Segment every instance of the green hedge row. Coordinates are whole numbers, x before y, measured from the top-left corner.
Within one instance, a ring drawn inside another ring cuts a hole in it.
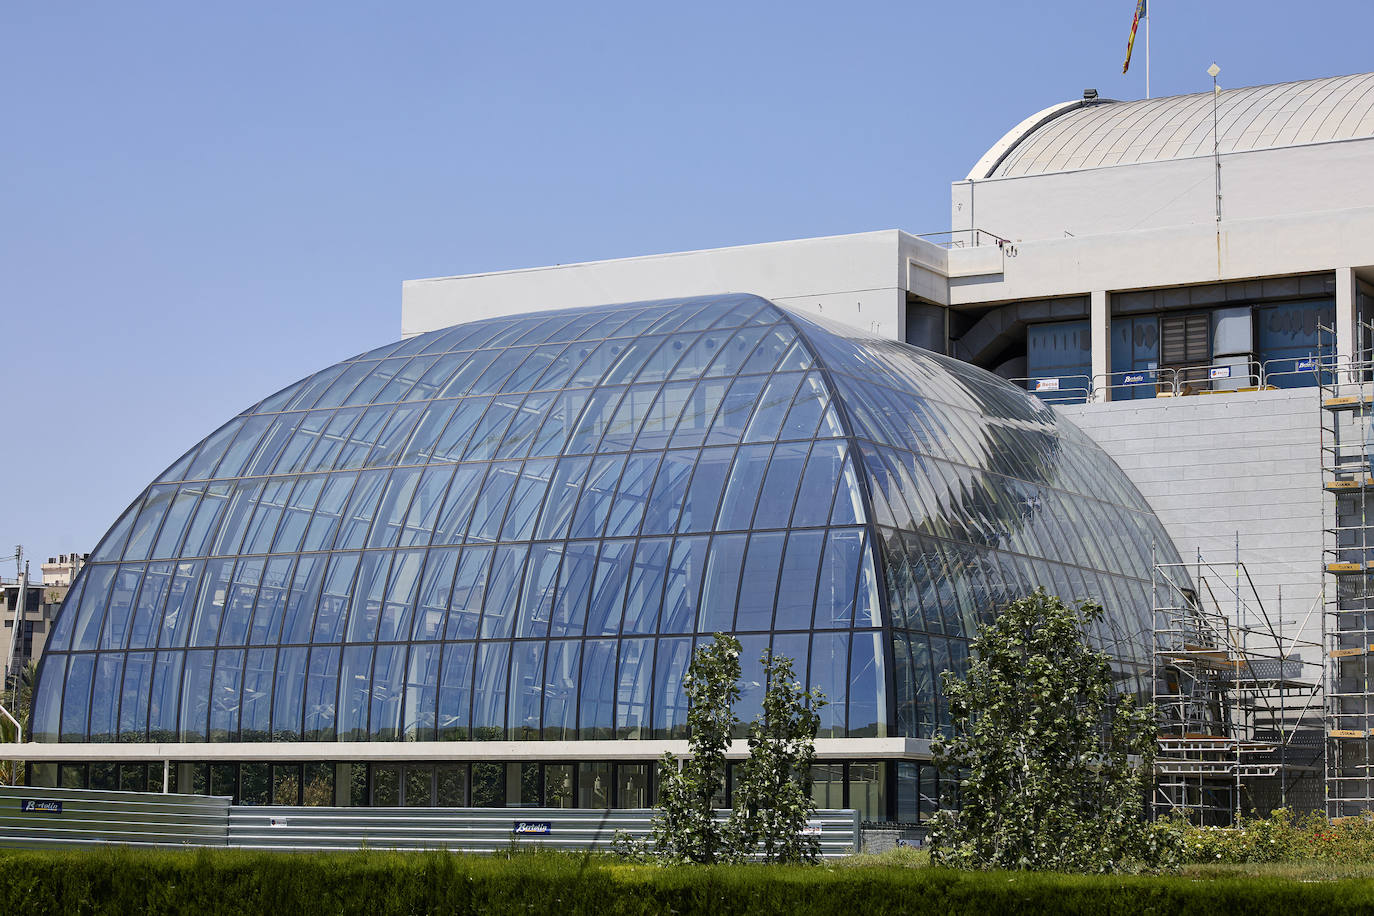
[[[12,916],[31,914],[269,914],[274,915],[451,913],[494,914],[750,914],[877,916],[881,914],[1153,914],[1157,913],[1338,914],[1374,911],[1374,879],[1311,884],[1274,878],[1094,877],[1018,873],[966,873],[927,868],[734,866],[660,868],[619,864],[606,858],[551,854],[481,857],[431,853],[404,854],[372,852],[327,854],[253,853],[232,850],[169,852],[104,849],[83,851],[0,853],[0,913]]]

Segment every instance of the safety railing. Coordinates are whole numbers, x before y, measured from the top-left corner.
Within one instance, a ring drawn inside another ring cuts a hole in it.
[[[931,243],[947,249],[994,246],[1007,250],[1013,245],[1011,241],[988,231],[975,228],[921,234],[916,236]]]
[[[633,838],[645,838],[657,813],[654,809],[444,808],[257,806],[231,805],[226,797],[26,787],[0,787],[0,849],[104,845],[130,845],[164,847],[209,846],[283,850],[376,849],[440,849],[479,853],[534,846],[566,850],[610,849],[618,833]],[[804,830],[817,838],[823,857],[851,855],[860,849],[860,822],[857,810],[821,809],[811,815]]]
[[[1079,404],[1093,399],[1093,387],[1091,379],[1085,375],[1068,375],[1031,378],[1014,378],[1007,380],[1018,385],[1047,403],[1054,404]]]
[[[1310,357],[1273,358],[1262,362],[1253,360],[1208,364],[1181,368],[1169,367],[1119,371],[1090,377],[1083,375],[1046,376],[1007,379],[1048,404],[1079,404],[1092,402],[1218,394],[1285,388],[1309,387],[1341,381],[1359,382],[1374,379],[1374,362],[1357,360]]]

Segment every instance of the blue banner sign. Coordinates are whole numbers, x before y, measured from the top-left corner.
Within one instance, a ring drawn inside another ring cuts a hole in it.
[[[62,811],[62,801],[55,800],[20,799],[20,811],[24,813],[45,813],[60,814]]]
[[[1306,358],[1298,361],[1296,365],[1296,371],[1310,371],[1316,369],[1317,362],[1315,358]]]
[[[552,823],[549,821],[515,821],[513,827],[513,833],[517,835],[548,835],[552,833]]]
[[[1146,373],[1129,373],[1123,376],[1123,384],[1128,385],[1134,385],[1143,384],[1147,382]]]

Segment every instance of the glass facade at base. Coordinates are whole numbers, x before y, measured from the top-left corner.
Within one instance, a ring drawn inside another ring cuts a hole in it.
[[[798,675],[827,694],[821,737],[930,737],[950,728],[937,674],[962,669],[976,624],[1037,585],[1067,597],[1100,599],[1110,614],[1092,638],[1113,655],[1121,690],[1144,693],[1148,673],[1151,546],[1172,557],[1168,538],[1138,493],[1100,448],[1035,398],[968,364],[792,314],[754,295],[726,295],[501,317],[443,329],[379,348],[316,373],[245,410],[187,452],[138,497],[99,544],[59,612],[39,676],[31,717],[34,740],[50,742],[276,742],[325,741],[627,740],[686,736],[681,681],[693,648],[716,631],[734,632],[744,646],[743,720],[759,710],[763,649],[794,657]],[[439,800],[440,776],[399,767],[393,776],[373,765],[368,800],[421,798],[424,777]],[[569,798],[598,807],[619,775],[600,781],[569,777]],[[245,761],[233,777],[257,799],[278,778]],[[896,814],[906,765],[884,765],[882,804]]]

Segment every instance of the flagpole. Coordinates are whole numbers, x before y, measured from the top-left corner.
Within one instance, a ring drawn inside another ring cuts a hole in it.
[[[1145,95],[1146,99],[1151,99],[1150,82],[1150,14],[1152,3],[1147,7],[1146,16],[1146,52]]]

